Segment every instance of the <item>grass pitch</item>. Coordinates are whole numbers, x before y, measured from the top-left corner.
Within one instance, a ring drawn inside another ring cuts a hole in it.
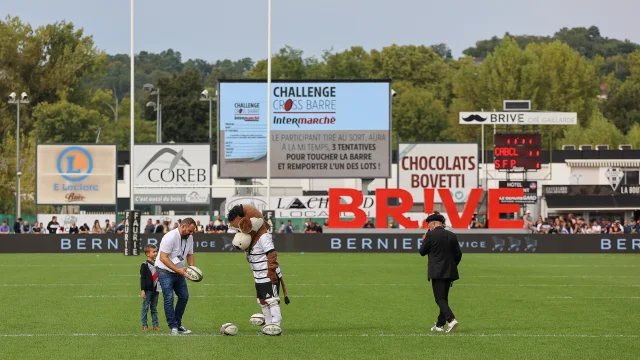
[[[461,278],[450,291],[450,304],[460,324],[455,334],[429,333],[438,313],[426,275],[426,259],[416,254],[280,254],[280,260],[292,304],[283,306],[283,337],[259,337],[259,328],[249,324],[249,316],[261,312],[256,302],[251,271],[242,254],[196,253],[196,265],[204,271],[202,283],[189,283],[190,297],[183,323],[193,334],[170,338],[160,296],[158,308],[162,332],[142,333],[140,319],[141,304],[138,270],[144,257],[125,257],[121,255],[70,254],[0,255],[0,305],[3,311],[0,323],[0,359],[140,359],[145,357],[202,359],[223,358],[246,359],[421,359],[428,358],[469,359],[638,359],[640,354],[640,260],[634,255],[464,254],[460,268]],[[239,337],[219,336],[220,325],[231,321],[239,327]]]

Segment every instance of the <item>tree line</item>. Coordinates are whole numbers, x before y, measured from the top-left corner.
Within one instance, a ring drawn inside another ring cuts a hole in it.
[[[458,125],[458,111],[501,110],[503,99],[531,99],[533,110],[578,112],[579,125],[536,128],[558,148],[563,144],[608,144],[613,147],[626,143],[640,147],[640,45],[628,41],[602,37],[597,27],[562,28],[552,36],[506,35],[480,41],[464,51],[465,57],[454,59],[447,44],[421,45],[391,45],[368,51],[358,45],[340,52],[326,49],[320,58],[305,56],[303,50],[286,46],[272,56],[272,79],[390,79],[397,96],[393,103],[393,138],[403,141],[478,141],[480,127]],[[95,45],[92,36],[68,22],[62,21],[34,28],[17,17],[8,16],[0,24],[0,94],[28,92],[30,103],[21,107],[21,141],[22,185],[24,194],[34,194],[35,143],[118,143],[120,149],[128,149],[130,113],[130,60],[127,54],[107,54]],[[169,49],[158,54],[142,51],[135,57],[135,140],[138,144],[155,142],[155,110],[145,105],[157,98],[141,88],[148,82],[159,88],[163,122],[163,142],[208,142],[208,104],[198,100],[203,89],[214,95],[219,79],[266,79],[267,63],[265,59],[183,60],[180,52]],[[1,101],[0,109],[0,213],[12,209],[15,178],[16,134],[16,105]],[[487,134],[486,142],[490,147],[493,139]]]

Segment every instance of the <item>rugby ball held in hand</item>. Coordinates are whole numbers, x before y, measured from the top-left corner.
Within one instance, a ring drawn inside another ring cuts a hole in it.
[[[265,319],[263,314],[261,313],[256,313],[251,316],[250,321],[251,325],[260,326],[264,325],[265,323]]]
[[[264,335],[273,336],[278,336],[282,334],[282,330],[280,326],[276,324],[268,324],[263,326],[262,330],[262,334]]]
[[[223,335],[229,336],[233,336],[237,335],[238,331],[238,330],[237,326],[232,323],[227,323],[223,324],[219,332]]]
[[[198,267],[194,266],[190,266],[185,269],[185,273],[190,281],[199,282],[203,279],[203,274],[201,270]]]

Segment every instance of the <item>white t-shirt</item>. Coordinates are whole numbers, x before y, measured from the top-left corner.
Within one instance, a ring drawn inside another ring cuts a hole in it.
[[[181,268],[185,267],[187,254],[193,254],[193,237],[191,234],[187,240],[183,240],[180,235],[179,228],[177,228],[166,233],[163,237],[160,244],[159,251],[160,252],[168,253],[168,259],[174,263],[176,267]],[[155,266],[157,267],[172,272],[160,259],[160,254],[156,257]],[[176,263],[171,260],[177,258],[177,257],[181,255],[183,260]]]
[[[267,283],[271,281],[267,276],[268,270],[267,253],[275,250],[271,234],[267,232],[262,235],[250,251],[248,256],[250,264],[254,277],[256,283]],[[276,274],[281,277],[280,267],[276,268]]]

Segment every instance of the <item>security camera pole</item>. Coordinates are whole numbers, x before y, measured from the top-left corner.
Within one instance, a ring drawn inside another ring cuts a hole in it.
[[[8,104],[16,104],[17,108],[17,126],[16,139],[17,143],[16,160],[16,219],[21,218],[21,214],[20,187],[21,189],[20,180],[21,175],[20,168],[20,104],[29,104],[28,95],[23,91],[19,99],[18,99],[15,92],[12,92],[9,97]]]

